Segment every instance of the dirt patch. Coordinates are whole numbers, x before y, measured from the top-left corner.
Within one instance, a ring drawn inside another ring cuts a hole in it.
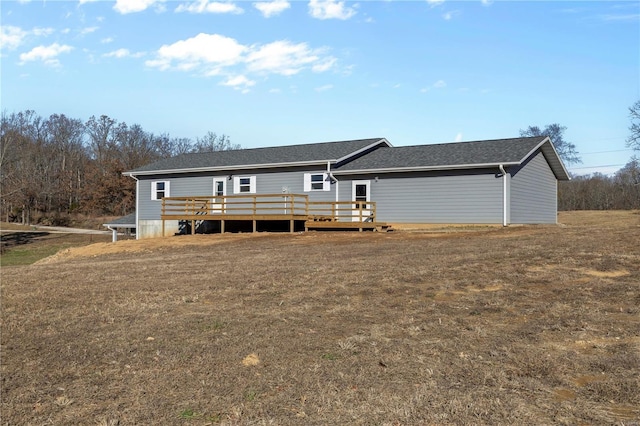
[[[626,276],[630,275],[630,271],[626,270],[606,271],[593,270],[589,269],[582,270],[582,272],[588,275],[596,277],[609,278],[613,278]]]
[[[640,231],[634,214],[603,225],[571,219],[571,226],[501,228],[470,232],[429,232],[200,235],[93,245],[69,250],[40,264],[2,269],[0,388],[2,421],[8,424],[239,425],[250,424],[630,424],[640,422],[640,294]]]

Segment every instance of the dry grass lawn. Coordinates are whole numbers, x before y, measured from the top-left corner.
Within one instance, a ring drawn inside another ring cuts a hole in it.
[[[69,249],[31,266],[2,267],[1,360],[1,423],[9,425],[162,425],[497,424],[640,425],[640,214],[636,212],[562,212],[561,225],[466,229],[434,229],[417,232],[206,235],[98,244]]]

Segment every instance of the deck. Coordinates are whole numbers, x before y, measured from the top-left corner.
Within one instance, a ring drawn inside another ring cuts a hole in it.
[[[224,234],[226,222],[232,221],[251,221],[253,232],[257,232],[258,222],[284,221],[289,223],[289,231],[293,232],[297,225],[303,224],[305,231],[316,229],[356,229],[360,231],[367,229],[382,231],[388,228],[387,223],[376,222],[376,202],[357,203],[352,201],[332,202],[309,201],[308,195],[296,194],[252,194],[248,195],[169,197],[162,198],[161,216],[163,237],[165,233],[165,220],[185,221],[189,223],[191,233],[195,234],[199,226],[206,221],[219,222],[220,232]]]

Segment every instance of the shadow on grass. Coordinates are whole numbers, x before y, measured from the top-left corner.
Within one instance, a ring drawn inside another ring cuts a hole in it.
[[[14,247],[32,243],[40,239],[49,235],[49,232],[44,232],[40,231],[36,232],[27,232],[18,231],[14,232],[3,233],[0,237],[0,244],[3,253],[6,250]]]

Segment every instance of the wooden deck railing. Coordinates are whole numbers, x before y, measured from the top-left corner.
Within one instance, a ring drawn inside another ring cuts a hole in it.
[[[309,205],[308,212],[309,220],[319,221],[342,222],[375,222],[376,214],[376,202],[358,202],[350,201],[328,202],[320,202],[314,201],[307,204]]]
[[[164,219],[187,219],[196,216],[201,220],[216,220],[215,216],[227,216],[242,217],[238,220],[274,216],[290,218],[307,215],[308,209],[308,199],[307,195],[291,194],[250,194],[250,195],[212,196],[166,197],[162,199],[162,209],[161,214]],[[206,219],[201,216],[213,216]]]
[[[245,195],[207,196],[173,197],[162,198],[161,216],[163,220],[217,220],[221,219],[234,220],[306,220],[324,222],[375,222],[376,214],[376,202],[333,201],[309,201],[308,195],[296,194],[249,194]]]
[[[219,221],[221,234],[225,232],[225,221],[252,221],[254,233],[258,230],[258,221],[289,221],[289,231],[293,233],[297,222],[304,222],[304,229],[357,229],[361,231],[366,229],[387,230],[387,225],[376,221],[376,202],[334,201],[309,201],[308,195],[294,194],[247,194],[245,195],[170,197],[163,198],[161,207],[162,235],[165,236],[165,220],[175,220],[190,223],[191,234],[196,233],[196,228],[208,221]]]

